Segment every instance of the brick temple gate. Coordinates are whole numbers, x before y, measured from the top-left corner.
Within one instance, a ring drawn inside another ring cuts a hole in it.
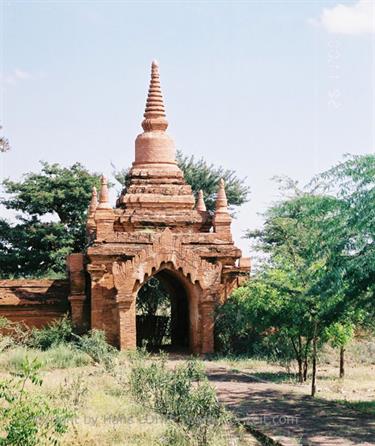
[[[107,181],[103,176],[98,200],[94,189],[89,209],[87,227],[91,243],[86,255],[74,254],[69,258],[71,285],[70,299],[73,319],[77,325],[104,330],[109,341],[121,349],[134,349],[136,345],[136,300],[138,291],[150,277],[156,276],[172,288],[183,290],[187,302],[188,340],[190,351],[194,353],[211,353],[214,349],[213,327],[215,306],[223,303],[234,288],[247,278],[250,270],[250,260],[241,258],[241,251],[233,245],[231,230],[231,219],[227,206],[224,181],[219,181],[215,212],[211,214],[206,209],[202,191],[196,201],[176,162],[174,142],[166,132],[168,126],[160,86],[158,65],[153,61],[150,86],[142,126],[144,131],[135,140],[135,159],[129,173],[129,180],[113,209],[109,202]]]

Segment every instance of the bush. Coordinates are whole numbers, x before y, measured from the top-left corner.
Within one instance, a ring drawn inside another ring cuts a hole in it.
[[[19,347],[11,349],[1,355],[0,360],[0,369],[13,373],[17,373],[22,369],[22,365],[26,357],[40,362],[43,369],[61,369],[85,366],[91,364],[92,360],[90,356],[83,352],[73,345],[65,344],[67,345],[61,344],[46,351],[42,351],[35,349],[28,349],[25,347]]]
[[[73,337],[73,326],[71,321],[68,316],[64,316],[64,317],[51,323],[47,326],[43,328],[39,329],[32,329],[28,343],[28,347],[37,348],[42,350],[46,350],[54,346],[71,341]]]
[[[89,355],[97,364],[102,364],[108,369],[113,363],[114,357],[117,350],[113,347],[108,344],[105,338],[105,333],[102,331],[93,329],[87,334],[81,337],[77,337],[77,342],[78,348]]]
[[[166,368],[166,363],[164,359],[148,363],[142,360],[133,361],[130,377],[130,389],[133,396],[140,404],[149,405],[151,409],[163,415],[171,421],[172,425],[167,435],[167,444],[177,444],[172,442],[172,438],[180,444],[187,440],[189,445],[204,446],[208,445],[215,441],[215,436],[220,428],[227,420],[227,416],[217,399],[215,390],[209,384],[203,372],[202,366],[196,361],[190,361],[172,370]]]
[[[289,367],[291,362],[294,358],[294,351],[290,340],[282,330],[276,331],[270,327],[264,328],[260,322],[261,317],[258,309],[254,303],[257,289],[246,285],[237,289],[225,303],[225,304],[217,308],[215,326],[215,346],[217,352],[226,355],[253,357],[260,358],[279,363],[284,366]]]
[[[23,323],[17,322],[13,322],[6,318],[0,316],[0,342],[2,341],[6,342],[8,347],[10,346],[10,340],[13,345],[22,345],[26,344],[29,340],[30,336],[30,329]],[[4,337],[8,338],[7,341],[4,341]]]
[[[38,372],[41,367],[41,363],[36,360],[31,361],[26,357],[22,363],[17,379],[7,380],[0,383],[0,431],[2,434],[0,440],[0,445],[29,446],[54,445],[58,445],[60,436],[66,432],[68,428],[68,423],[74,414],[64,408],[57,408],[53,406],[48,398],[42,395],[31,395],[26,389],[26,384],[29,382],[37,386],[43,385]]]
[[[44,368],[52,369],[56,369],[60,368],[62,369],[86,366],[92,363],[92,359],[87,353],[82,351],[73,344],[60,344],[53,347],[46,351],[42,354],[41,358],[43,362]]]
[[[254,330],[251,323],[251,319],[248,315],[247,301],[243,297],[241,293],[237,292],[232,295],[223,305],[218,307],[216,312],[215,331],[215,346],[217,351],[224,354],[234,354],[238,355],[245,354],[255,354],[255,346],[261,344],[261,338],[258,333]]]

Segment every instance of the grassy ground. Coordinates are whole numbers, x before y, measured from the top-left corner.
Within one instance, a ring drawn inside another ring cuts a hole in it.
[[[167,420],[135,402],[130,395],[128,384],[129,361],[126,355],[118,355],[111,370],[105,370],[103,366],[94,365],[88,355],[67,345],[60,345],[44,352],[34,349],[29,349],[18,347],[10,349],[0,354],[0,381],[14,375],[19,370],[21,362],[26,354],[30,359],[37,358],[44,363],[40,373],[43,380],[42,387],[29,385],[29,391],[37,393],[42,393],[49,396],[56,406],[67,406],[74,409],[76,415],[71,422],[69,432],[63,436],[62,445],[82,446],[95,445],[149,446],[165,444],[163,440],[170,425]],[[218,434],[214,444],[218,446],[230,445],[235,446],[258,445],[257,441],[251,436],[228,424],[222,433]]]
[[[335,401],[348,406],[361,412],[375,414],[375,340],[365,340],[361,339],[348,346],[346,353],[346,369],[344,378],[340,380],[338,366],[339,356],[337,351],[327,346],[321,353],[319,359],[317,379],[317,397],[327,400]],[[242,371],[250,374],[258,379],[280,384],[280,390],[295,390],[302,393],[309,394],[310,388],[310,375],[306,383],[302,384],[297,383],[296,376],[296,369],[292,366],[288,369],[284,366],[258,359],[234,358],[219,358],[211,361],[218,365],[228,366],[234,371]]]
[[[23,358],[27,355],[29,359],[37,358],[43,364],[40,373],[43,379],[43,386],[29,386],[32,392],[48,395],[57,407],[66,406],[73,408],[76,414],[71,422],[69,431],[64,437],[62,443],[74,446],[83,445],[135,445],[141,446],[163,445],[170,423],[147,408],[136,403],[130,394],[128,385],[129,357],[125,354],[117,354],[114,363],[109,369],[99,365],[94,365],[92,358],[82,350],[65,343],[44,351],[23,346],[5,347],[0,355],[0,381],[16,374],[20,369]],[[346,374],[344,379],[338,379],[338,352],[327,347],[320,355],[318,370],[318,398],[324,400],[333,400],[361,412],[375,414],[375,340],[363,340],[355,342],[346,350]],[[225,358],[216,358],[206,362],[207,366],[224,366],[230,370],[245,372],[261,382],[277,384],[280,394],[286,394],[291,390],[304,394],[309,394],[309,382],[299,385],[296,380],[295,369],[253,358]],[[253,437],[228,424],[222,432],[218,433],[214,442],[215,446],[242,446],[259,444]],[[169,361],[171,368],[187,357]]]

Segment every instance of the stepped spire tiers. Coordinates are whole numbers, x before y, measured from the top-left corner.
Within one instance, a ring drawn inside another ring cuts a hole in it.
[[[164,216],[166,212],[174,215],[178,212],[193,211],[195,204],[195,199],[190,186],[184,180],[182,171],[178,166],[175,159],[175,143],[166,131],[168,126],[160,85],[158,62],[153,61],[151,68],[151,78],[142,125],[144,131],[135,140],[135,159],[129,172],[128,183],[117,202],[117,207],[123,208],[132,213],[132,223],[138,219],[140,224],[146,219],[145,215],[151,212],[155,220],[158,214],[154,211],[160,211]]]
[[[206,206],[204,201],[203,192],[201,189],[198,193],[198,197],[196,205],[196,210],[200,212],[206,212]]]
[[[106,176],[102,176],[101,179],[101,186],[99,198],[99,203],[97,207],[97,209],[111,209],[111,206],[109,202],[108,183]]]
[[[151,68],[151,79],[148,94],[144,116],[145,120],[141,123],[145,132],[149,131],[158,130],[165,131],[168,126],[168,122],[166,119],[165,109],[160,84],[159,66],[157,61],[153,61]]]
[[[157,62],[153,60],[151,68],[151,78],[142,127],[144,132],[136,137],[135,148],[135,160],[133,164],[133,168],[150,170],[160,169],[176,171],[177,169],[175,157],[175,149],[174,142],[166,132],[168,126],[168,122],[166,118],[164,103],[160,85],[159,66]]]

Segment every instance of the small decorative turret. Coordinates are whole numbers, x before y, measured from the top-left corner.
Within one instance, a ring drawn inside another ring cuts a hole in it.
[[[95,213],[98,204],[97,195],[97,190],[95,186],[93,186],[92,190],[92,194],[89,206],[88,211],[89,216]]]
[[[223,179],[221,178],[219,182],[219,187],[216,200],[216,208],[215,212],[218,213],[228,213],[228,204],[225,189],[225,183]]]
[[[95,185],[92,189],[92,194],[89,206],[88,205],[87,218],[87,222],[86,226],[88,235],[90,237],[92,236],[96,228],[95,219],[95,214],[97,207],[98,203],[97,198],[97,191]]]
[[[216,200],[215,215],[214,213],[213,223],[215,232],[218,233],[227,235],[230,240],[232,239],[230,227],[231,223],[231,217],[228,211],[228,204],[225,189],[225,184],[222,178],[219,182],[219,186]]]
[[[99,203],[97,207],[97,209],[111,209],[111,206],[109,202],[108,183],[108,182],[107,178],[103,175],[101,178],[101,186],[99,198]]]
[[[198,193],[198,196],[196,204],[196,210],[200,212],[206,212],[206,206],[204,200],[203,192],[201,189]]]
[[[99,203],[96,208],[95,216],[96,230],[96,241],[104,241],[109,237],[113,236],[114,230],[113,226],[115,217],[113,209],[109,202],[108,183],[106,176],[101,176],[101,187],[99,197]]]

